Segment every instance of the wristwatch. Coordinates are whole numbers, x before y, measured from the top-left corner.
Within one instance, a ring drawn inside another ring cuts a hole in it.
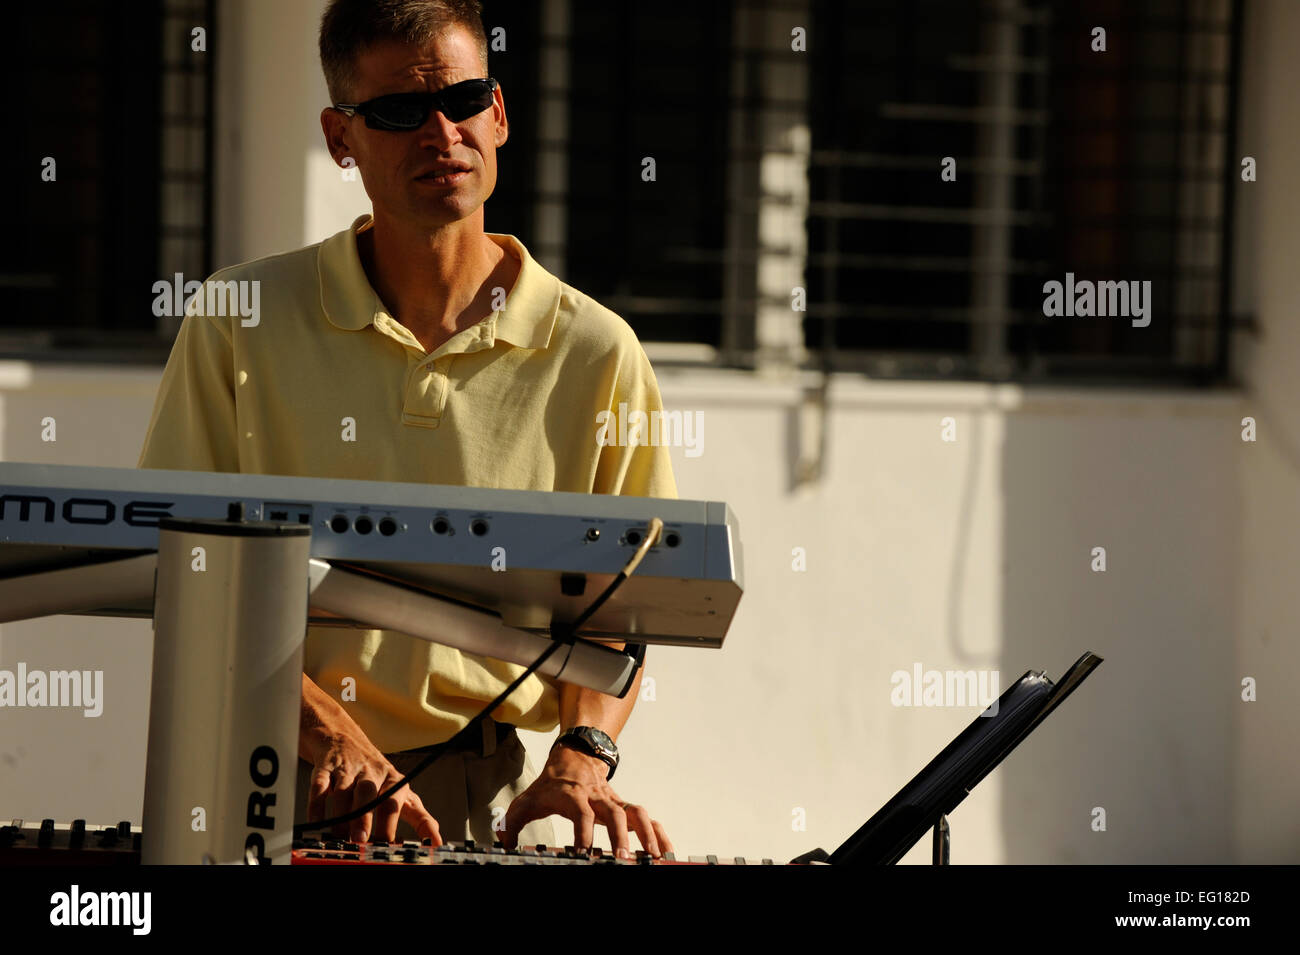
[[[613,740],[602,730],[588,726],[576,726],[561,734],[552,746],[563,744],[571,745],[578,749],[604,761],[610,768],[607,779],[612,779],[619,762],[619,752]]]

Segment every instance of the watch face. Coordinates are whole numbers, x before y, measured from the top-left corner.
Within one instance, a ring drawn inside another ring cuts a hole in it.
[[[616,751],[616,747],[613,741],[607,734],[600,730],[594,728],[589,731],[593,742],[602,749],[608,751],[611,755]]]

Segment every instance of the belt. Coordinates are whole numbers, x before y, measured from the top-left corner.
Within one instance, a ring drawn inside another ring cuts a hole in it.
[[[481,722],[482,733],[469,733],[467,739],[449,744],[439,743],[417,748],[400,751],[397,755],[416,754],[423,754],[439,748],[445,748],[445,752],[471,752],[481,756],[486,755],[488,750],[487,740],[494,738],[497,745],[505,741],[517,729],[514,725],[486,719]]]

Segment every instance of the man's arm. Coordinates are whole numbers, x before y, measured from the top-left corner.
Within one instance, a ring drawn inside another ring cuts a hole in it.
[[[368,738],[344,708],[304,673],[302,679],[302,697],[299,756],[313,765],[308,794],[308,821],[325,819],[327,794],[334,792],[336,816],[356,809],[401,780],[402,776]],[[369,813],[349,823],[350,839],[355,842],[367,842],[372,831],[388,842],[395,841],[399,819],[405,818],[422,838],[430,838],[434,847],[442,844],[437,823],[427,811],[419,797],[407,786]]]
[[[634,706],[641,683],[644,665],[636,673],[632,686],[624,697],[620,698],[581,686],[559,682],[559,708],[561,733],[575,726],[590,726],[600,729],[616,741]],[[610,643],[611,648],[621,649],[621,645]],[[607,772],[608,767],[603,761],[597,760]]]
[[[527,790],[514,800],[507,812],[502,843],[513,848],[519,831],[530,822],[557,813],[574,822],[576,847],[592,847],[596,823],[606,826],[612,850],[620,857],[631,858],[629,824],[646,850],[657,857],[674,849],[661,824],[652,818],[644,807],[625,802],[608,784],[609,767],[604,761],[564,744],[553,747],[541,772]],[[578,725],[596,727],[616,739],[634,707],[645,666],[639,669],[627,694],[620,698],[564,682],[558,683],[561,732]]]
[[[644,669],[644,664],[637,672],[630,688],[622,699],[587,688],[565,683],[559,683],[559,705],[561,733],[575,726],[589,726],[602,730],[615,741],[628,719],[639,695]],[[657,857],[674,849],[660,823],[652,819],[645,807],[623,803],[617,808],[609,810],[609,820],[604,822],[610,832],[612,848],[629,850],[628,825],[636,832],[644,848]],[[567,746],[559,746],[552,750],[548,760],[564,764],[563,769],[571,774],[578,774],[577,770],[568,766],[570,762],[585,761],[585,767],[601,781],[607,778],[609,767],[603,760]],[[575,827],[575,837],[580,845],[593,845],[595,813],[585,818],[580,831]],[[610,644],[612,648],[622,649],[622,644]]]

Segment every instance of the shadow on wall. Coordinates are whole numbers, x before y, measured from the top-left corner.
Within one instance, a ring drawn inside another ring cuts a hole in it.
[[[1233,863],[1230,807],[1234,692],[1234,583],[1238,559],[1239,500],[1234,427],[1226,414],[1146,420],[1114,414],[1060,420],[1019,413],[1006,418],[1004,461],[1003,687],[1029,669],[1042,669],[1056,681],[1084,650],[1094,650],[1105,659],[1097,671],[1014,752],[1001,767],[1006,863]],[[1196,462],[1171,474],[1170,461]]]

